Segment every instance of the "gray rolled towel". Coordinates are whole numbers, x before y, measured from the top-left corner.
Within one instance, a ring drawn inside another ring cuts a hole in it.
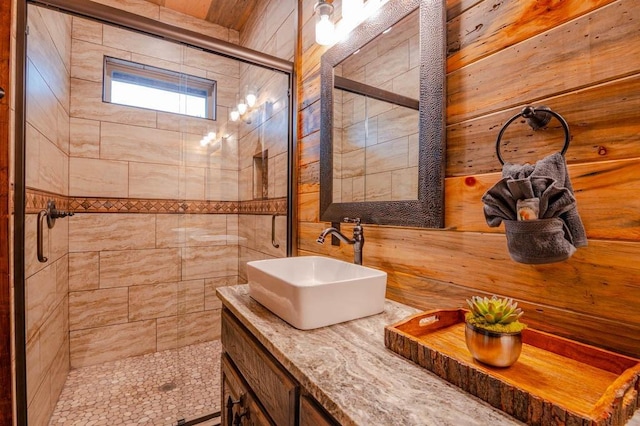
[[[484,205],[484,212],[486,221],[490,227],[496,227],[500,225],[503,220],[516,220],[516,207],[517,199],[514,198],[509,189],[507,184],[508,178],[503,178],[485,193],[482,198]]]
[[[546,177],[556,181],[556,186],[566,188],[569,194],[573,197],[573,190],[569,176],[565,159],[561,153],[555,153],[540,160],[533,165],[529,164],[520,165],[506,162],[503,166],[502,173],[503,178],[515,180],[538,177]],[[557,215],[563,221],[571,236],[574,247],[582,247],[587,245],[587,239],[585,230],[577,210],[577,206],[574,199],[573,203],[569,203],[565,193],[561,198],[564,197],[552,210],[549,214],[541,208],[541,217],[548,218]],[[549,208],[553,204],[549,202]]]
[[[504,222],[507,239],[507,245],[510,257],[516,262],[528,264],[543,264],[564,261],[573,255],[576,250],[564,222],[557,218],[535,220],[513,221],[508,220]]]
[[[576,207],[576,203],[563,156],[558,153],[545,158],[533,165],[528,164],[522,165],[506,163],[503,168],[502,178],[482,196],[485,218],[489,226],[497,227],[504,221],[508,248],[511,258],[519,263],[538,264],[556,262],[565,260],[572,256],[576,249],[587,244],[586,234]],[[529,203],[528,216],[534,220],[519,220],[518,203]],[[537,203],[532,209],[530,203]]]

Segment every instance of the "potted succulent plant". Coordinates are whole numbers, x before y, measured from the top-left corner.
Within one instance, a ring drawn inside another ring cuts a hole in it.
[[[525,324],[518,321],[523,314],[523,312],[512,299],[498,297],[494,295],[490,299],[486,297],[475,296],[466,300],[471,310],[465,314],[465,342],[473,357],[480,362],[497,367],[507,367],[515,363],[520,355],[522,347],[522,330],[526,328]]]

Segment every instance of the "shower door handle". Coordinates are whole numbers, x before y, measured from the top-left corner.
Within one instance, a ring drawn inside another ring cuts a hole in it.
[[[49,260],[44,255],[44,222],[46,218],[47,227],[51,229],[55,226],[56,219],[74,215],[74,213],[69,211],[64,211],[56,209],[55,201],[49,200],[47,204],[47,208],[42,210],[38,213],[37,224],[37,257],[40,263],[45,263]]]
[[[37,257],[39,262],[44,263],[48,262],[48,258],[44,256],[44,242],[43,244],[44,236],[44,232],[43,230],[44,226],[44,222],[48,217],[48,210],[42,210],[38,213],[37,222]]]
[[[280,246],[276,239],[275,234],[275,225],[277,214],[273,214],[272,217],[271,228],[271,232],[272,246],[275,248],[279,248]]]

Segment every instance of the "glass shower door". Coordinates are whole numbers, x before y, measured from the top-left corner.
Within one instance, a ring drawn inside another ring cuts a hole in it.
[[[26,130],[26,182],[27,204],[25,249],[27,338],[27,393],[30,425],[45,425],[49,422],[111,420],[167,425],[206,417],[219,410],[220,303],[215,294],[216,287],[246,282],[245,263],[250,260],[287,255],[288,148],[290,139],[289,75],[99,22],[30,5],[28,11]],[[72,217],[59,218],[51,229],[39,215],[52,200],[58,209],[76,212]],[[180,104],[176,112],[148,93],[148,89],[173,93]],[[182,114],[196,109],[204,101],[203,117]],[[147,90],[127,101],[134,88]]]

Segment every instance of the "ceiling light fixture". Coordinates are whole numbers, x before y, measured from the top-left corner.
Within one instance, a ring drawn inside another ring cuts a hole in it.
[[[314,9],[316,16],[316,23],[315,32],[316,42],[321,45],[330,45],[334,43],[334,36],[335,26],[331,18],[334,8],[334,6],[326,1],[321,0],[316,3]]]

